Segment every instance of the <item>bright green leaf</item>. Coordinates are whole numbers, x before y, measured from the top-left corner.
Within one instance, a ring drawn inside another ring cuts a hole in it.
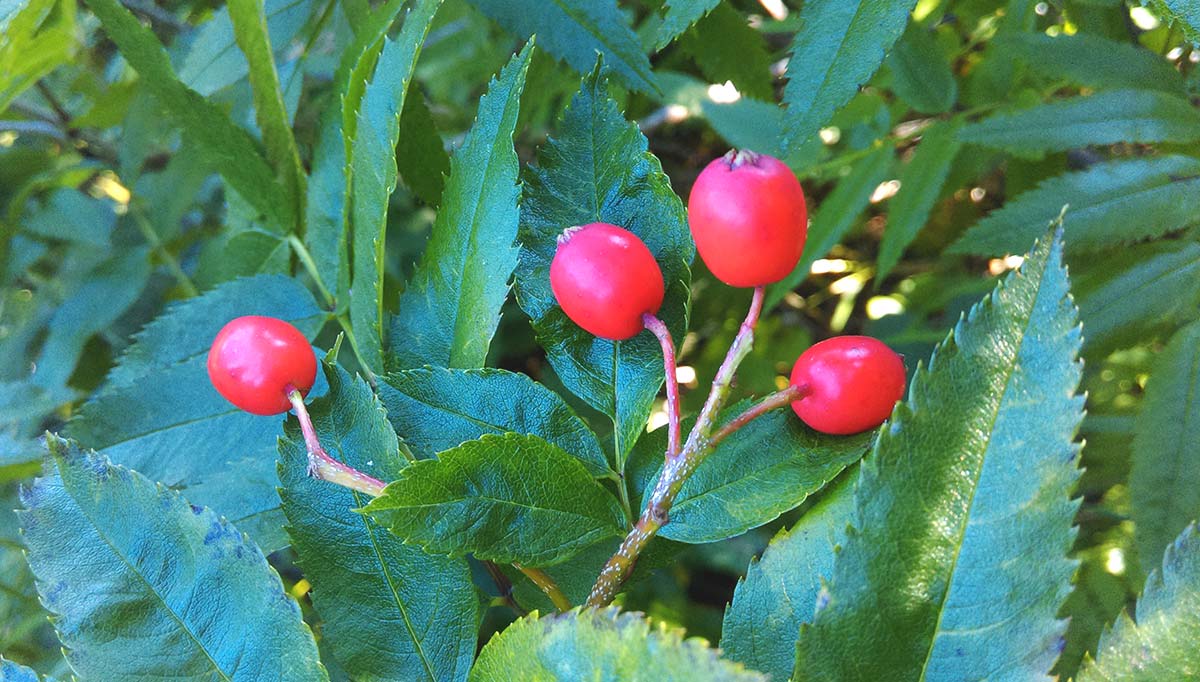
[[[627,341],[614,342],[597,338],[578,327],[559,309],[549,283],[549,267],[557,247],[556,239],[567,227],[605,221],[628,229],[643,239],[660,264],[668,291],[660,314],[677,340],[682,338],[686,323],[690,278],[689,266],[695,255],[683,206],[635,123],[627,122],[608,93],[606,81],[595,73],[588,77],[560,119],[556,134],[538,151],[537,166],[527,169],[521,215],[521,254],[516,276],[516,299],[531,318],[540,343],[547,349],[548,360],[567,387],[615,421],[615,451],[619,467],[643,430],[663,378],[661,350],[655,338],[647,332]]]
[[[974,225],[952,248],[953,252],[989,255],[1021,252],[1038,237],[1035,227],[1054,219],[1068,205],[1065,222],[1067,251],[1089,251],[1153,238],[1195,224],[1200,210],[1200,160],[1182,156],[1164,156],[1113,161],[1097,164],[1083,171],[1063,175],[1045,180],[1036,188],[1015,197]]]
[[[75,2],[51,0],[29,0],[24,2],[13,2],[12,13],[0,18],[0,112],[4,112],[12,101],[23,92],[52,71],[70,60],[77,46]]]
[[[1200,7],[1189,0],[1149,0],[1159,13],[1180,26],[1186,38],[1194,43],[1200,43]]]
[[[1073,266],[1073,291],[1078,303],[1085,330],[1085,344],[1089,353],[1099,353],[1130,345],[1151,335],[1160,327],[1171,326],[1195,317],[1200,298],[1200,243],[1165,241],[1132,246],[1108,252],[1104,258],[1091,258]]]
[[[1196,461],[1200,456],[1200,322],[1194,322],[1175,334],[1154,365],[1141,410],[1137,418],[1133,443],[1130,489],[1139,555],[1148,574],[1160,563],[1163,549],[1192,521],[1200,516],[1200,467]]]
[[[1034,71],[1049,78],[1062,79],[1093,89],[1122,88],[1161,90],[1178,94],[1182,92],[1183,81],[1179,73],[1161,56],[1136,44],[1114,41],[1097,35],[1082,33],[1052,37],[1042,33],[1011,33],[998,40],[998,44],[1002,49],[1019,57]]]
[[[786,136],[785,147],[793,151],[816,134],[877,70],[888,51],[904,31],[916,0],[845,0],[837,2],[806,2],[800,10],[800,28],[791,47],[787,73],[788,82],[784,91]]]
[[[680,42],[681,47],[692,56],[705,78],[712,83],[732,82],[741,94],[762,100],[774,100],[774,92],[771,71],[771,54],[762,34],[749,25],[745,17],[726,3],[719,3],[709,14],[696,23]]]
[[[312,600],[323,621],[323,640],[352,679],[443,682],[465,679],[474,655],[480,607],[465,560],[427,554],[419,547],[405,544],[373,520],[354,511],[369,500],[363,495],[308,476],[306,450],[296,420],[289,420],[286,438],[280,441],[281,506],[289,521],[287,530],[306,578],[313,584]],[[399,478],[404,467],[396,438],[377,399],[363,380],[350,378],[343,370],[326,364],[325,373],[330,386],[329,394],[312,402],[309,409],[322,444],[334,458],[384,481]]]
[[[395,155],[399,131],[399,118],[421,49],[442,0],[418,0],[406,16],[398,36],[385,42],[358,109],[350,154],[353,183],[352,195],[353,233],[353,295],[350,301],[350,316],[359,354],[371,372],[380,372],[383,367],[383,340],[382,336],[384,251],[389,197],[395,188],[398,176]]]
[[[999,113],[963,128],[961,142],[1003,150],[1019,157],[1038,158],[1048,152],[1063,151],[1082,146],[1114,144],[1119,142],[1140,143],[1172,142],[1185,143],[1200,140],[1200,113],[1186,100],[1153,90],[1114,90],[1037,105],[1020,111]]]
[[[282,584],[261,553],[241,532],[211,510],[190,505],[182,496],[100,456],[80,451],[74,444],[48,436],[47,473],[24,492],[21,524],[44,605],[56,615],[55,626],[74,670],[83,678],[157,681],[166,678],[182,680],[328,680],[309,629],[302,621],[298,605],[284,593]]]
[[[617,74],[625,85],[632,89],[650,93],[657,92],[658,88],[648,60],[637,38],[615,0],[555,0],[551,3],[540,0],[469,0],[477,9],[500,24],[505,30],[526,40],[536,35],[539,46],[580,73],[589,73],[595,64],[598,54],[602,55],[606,66]]]
[[[1078,474],[1075,435],[1083,415],[1083,398],[1075,394],[1080,378],[1080,330],[1068,291],[1060,233],[1043,239],[1016,270],[962,320],[912,379],[908,401],[899,404],[862,467],[856,494],[856,520],[835,563],[832,580],[813,624],[800,632],[795,680],[966,679],[1048,679],[1066,623],[1055,617],[1068,592],[1074,565],[1066,556],[1075,535],[1071,527],[1078,504],[1069,498]]]
[[[721,648],[727,658],[768,674],[772,679],[787,680],[793,669],[796,651],[795,644],[801,625],[812,621],[822,587],[832,576],[835,548],[843,544],[854,510],[853,480],[858,477],[856,471],[832,488],[789,529],[781,531],[773,538],[760,559],[752,562],[744,579],[739,581],[732,601],[725,611],[722,629]]]
[[[535,567],[564,561],[591,544],[623,533],[624,518],[617,500],[595,480],[581,462],[536,436],[509,433],[502,435],[486,435],[439,454],[437,459],[421,460],[404,469],[401,476],[364,510],[407,541],[421,545],[429,552],[460,556],[469,552],[480,559],[504,563],[521,562]]]
[[[900,190],[890,202],[887,224],[880,247],[876,280],[882,282],[899,261],[905,249],[910,245],[926,222],[941,193],[952,164],[960,148],[959,133],[962,127],[957,120],[935,124],[925,131],[910,161],[900,171]]]
[[[1167,549],[1160,572],[1155,572],[1148,578],[1145,589],[1137,604],[1136,621],[1123,614],[1115,626],[1102,640],[1095,664],[1086,664],[1077,679],[1081,682],[1151,682],[1195,679],[1200,673],[1200,649],[1194,645],[1200,637],[1200,550],[1195,525],[1188,527]]]
[[[393,319],[389,365],[400,369],[427,365],[458,368],[483,367],[509,291],[509,281],[520,251],[515,244],[519,220],[520,189],[518,183],[520,164],[512,143],[533,46],[531,42],[507,65],[480,101],[476,120],[462,146],[454,153],[448,178],[430,240],[414,275],[400,298],[398,313]]]
[[[487,434],[513,432],[538,436],[578,459],[595,477],[609,474],[608,464],[596,438],[587,426],[557,394],[522,374],[493,369],[471,370],[454,370],[426,368],[389,374],[381,378],[378,387],[379,395],[395,430],[418,457],[426,458]]]
[[[765,677],[719,658],[717,652],[698,639],[684,639],[682,631],[659,626],[654,627],[639,613],[620,613],[615,607],[598,610],[580,610],[538,617],[536,613],[518,621],[496,636],[484,647],[469,679],[473,682],[566,682],[580,680],[635,682],[767,682]]]
[[[117,45],[122,55],[139,75],[146,92],[159,101],[164,112],[194,145],[201,159],[222,175],[231,186],[273,224],[285,228],[295,223],[295,211],[277,183],[273,172],[259,151],[258,146],[245,130],[233,124],[224,111],[181,83],[170,63],[167,54],[152,32],[116,0],[88,0],[87,4],[102,22],[105,31]]]
[[[450,171],[450,158],[425,98],[415,95],[406,99],[400,122],[401,133],[397,151],[398,171],[401,179],[426,205],[435,207],[440,204],[446,178]]]

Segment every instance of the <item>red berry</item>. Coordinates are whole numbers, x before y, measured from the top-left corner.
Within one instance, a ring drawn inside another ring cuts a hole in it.
[[[701,172],[692,188],[688,203],[689,222],[698,252],[714,276],[731,286],[754,287],[783,280],[796,266],[802,253],[807,231],[807,213],[804,195],[800,184],[790,169],[776,158],[747,151],[731,151],[723,157],[714,160]]]
[[[793,386],[807,386],[808,393],[792,404],[793,409],[804,422],[817,431],[832,434],[852,434],[877,427],[889,416],[896,402],[902,398],[906,382],[905,370],[901,357],[882,342],[866,336],[840,336],[817,343],[800,355],[792,371],[790,382]]]
[[[207,363],[209,377],[216,390],[231,403],[245,411],[260,415],[272,415],[288,411],[291,406],[286,388],[290,386],[307,395],[316,377],[316,359],[307,338],[291,324],[275,318],[259,316],[243,316],[235,319],[226,324],[217,335],[209,352]]]
[[[624,340],[637,335],[644,327],[642,316],[647,313],[656,314],[664,299],[664,281],[659,265],[644,242],[628,230],[606,223],[593,223],[570,228],[559,236],[557,250],[550,267],[550,283],[556,299],[568,317],[585,330],[596,336],[612,340]]]

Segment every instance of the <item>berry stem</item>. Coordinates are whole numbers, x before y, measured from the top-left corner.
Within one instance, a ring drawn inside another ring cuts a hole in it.
[[[515,561],[512,565],[528,578],[532,582],[552,601],[556,609],[561,612],[569,611],[573,606],[570,601],[551,577],[543,571],[539,569],[525,566]]]
[[[292,405],[300,424],[308,455],[308,472],[310,476],[376,497],[382,494],[387,484],[333,459],[328,454],[320,443],[310,416],[304,403],[303,395],[295,387],[287,386],[287,396]]]
[[[676,351],[671,335],[665,324],[653,314],[647,313],[642,316],[645,327],[657,337],[662,349],[664,361],[665,381],[667,397],[666,401],[668,420],[668,446],[666,454],[668,458],[678,455],[681,449],[680,404],[679,387],[677,377]]]
[[[610,603],[629,576],[640,554],[649,542],[668,521],[670,509],[687,479],[712,451],[716,443],[728,433],[710,437],[716,423],[717,414],[728,398],[737,368],[752,348],[754,329],[762,310],[765,288],[759,285],[754,291],[750,309],[714,379],[710,393],[685,444],[675,455],[668,454],[662,471],[645,508],[634,527],[601,571],[586,602],[586,606],[601,607]],[[779,392],[767,400],[781,400]],[[744,421],[749,421],[758,415],[753,415]]]
[[[710,439],[710,446],[714,447],[730,435],[743,427],[755,419],[771,411],[787,405],[808,395],[811,388],[807,385],[790,385],[786,388],[771,394],[758,403],[748,408],[736,417],[723,425]]]

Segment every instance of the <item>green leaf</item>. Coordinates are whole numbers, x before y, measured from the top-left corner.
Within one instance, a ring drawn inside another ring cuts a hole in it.
[[[894,93],[915,110],[928,115],[947,112],[957,100],[957,85],[951,65],[934,38],[932,31],[913,21],[909,25],[887,58],[887,65],[892,75]]]
[[[883,61],[886,54],[903,32],[915,2],[911,0],[845,0],[840,2],[807,2],[800,10],[800,28],[792,44],[787,72],[788,82],[784,90],[785,118],[785,149],[793,151],[827,125],[832,117],[872,76]]]
[[[1137,605],[1136,622],[1125,615],[1121,616],[1112,631],[1103,638],[1095,664],[1086,663],[1077,679],[1081,682],[1120,682],[1194,679],[1200,670],[1200,651],[1194,644],[1200,637],[1200,620],[1196,615],[1200,610],[1200,550],[1195,526],[1191,525],[1167,548],[1160,572],[1156,572],[1148,578],[1145,589]]]
[[[789,410],[777,410],[755,420],[721,443],[708,458],[684,484],[670,512],[669,522],[659,533],[661,537],[692,544],[712,542],[735,536],[776,519],[779,515],[800,505],[807,498],[864,455],[874,436],[873,431],[848,437],[835,437],[817,433],[806,426]],[[643,507],[661,469],[665,443],[660,429],[639,445],[630,463],[630,476],[637,487],[636,504]],[[727,410],[723,416],[732,419],[751,403],[744,402]]]
[[[596,477],[610,475],[607,461],[595,436],[587,426],[557,394],[522,374],[493,369],[457,370],[427,368],[389,374],[380,379],[378,391],[390,422],[417,457],[426,458],[487,434],[513,432],[537,436],[575,457]]]
[[[742,94],[762,100],[774,100],[774,92],[771,71],[771,57],[768,46],[761,33],[750,26],[745,17],[727,3],[719,3],[710,13],[699,21],[680,43],[682,48],[692,56],[706,79],[712,83],[732,82]]]
[[[400,298],[398,313],[393,320],[389,364],[399,369],[427,365],[461,368],[483,367],[509,290],[509,281],[519,253],[516,243],[521,189],[518,185],[519,161],[512,142],[533,47],[531,42],[491,81],[488,92],[480,100],[476,120],[462,146],[452,156],[450,173],[430,239],[416,272]]]
[[[0,22],[0,112],[4,112],[12,101],[46,75],[71,59],[77,46],[75,2],[50,0],[29,0],[24,2],[12,2],[11,14],[7,14]]]
[[[560,119],[556,134],[539,150],[536,167],[527,168],[519,237],[522,247],[516,275],[516,298],[529,317],[551,364],[568,389],[614,420],[615,428],[614,448],[619,471],[630,449],[642,433],[663,378],[661,347],[648,332],[627,341],[613,342],[592,336],[570,321],[558,306],[549,284],[549,267],[557,246],[556,237],[568,227],[602,221],[620,226],[638,235],[655,255],[664,276],[667,293],[660,314],[676,339],[681,339],[686,327],[691,262],[695,255],[682,204],[636,125],[625,120],[598,73],[588,76]]]
[[[202,160],[222,175],[231,186],[273,224],[285,228],[295,224],[295,212],[269,166],[260,153],[257,145],[245,130],[233,124],[224,111],[181,83],[171,65],[166,52],[150,30],[144,26],[116,0],[87,0],[87,4],[101,21],[106,32],[117,45],[123,56],[139,75],[146,92],[161,104],[163,112],[193,145]]]
[[[308,186],[305,244],[314,261],[314,266],[326,287],[333,287],[340,306],[344,307],[349,294],[350,279],[347,231],[349,220],[353,168],[349,161],[357,121],[356,117],[369,71],[382,48],[387,31],[404,4],[404,0],[390,0],[370,16],[370,21],[343,52],[333,81],[336,85],[335,106],[327,107],[321,119],[318,142],[313,152],[312,171]]]
[[[721,648],[727,658],[766,673],[774,680],[787,680],[792,673],[796,651],[795,643],[802,624],[812,622],[821,589],[832,575],[835,549],[845,542],[846,531],[854,511],[854,473],[826,491],[820,501],[806,512],[791,529],[781,531],[773,538],[760,559],[752,562],[744,579],[739,581],[732,601],[725,611],[722,629]]]
[[[207,505],[239,525],[269,552],[287,545],[281,527],[273,462],[279,430],[278,418],[250,415],[229,404],[212,387],[206,372],[207,349],[221,327],[233,317],[250,314],[277,317],[292,323],[310,338],[316,335],[325,320],[308,291],[294,281],[280,276],[264,276],[227,283],[201,296],[175,305],[145,328],[113,373],[110,383],[83,406],[68,425],[71,436],[119,464],[133,468],[156,481],[185,491],[191,502]]]
[[[941,193],[952,164],[961,146],[959,138],[961,123],[953,119],[947,122],[935,124],[925,131],[911,159],[900,172],[900,190],[891,202],[887,224],[880,247],[876,280],[882,282],[899,261],[905,249],[910,245],[926,222]]]
[[[1114,90],[1037,105],[1023,110],[995,114],[979,122],[964,127],[961,133],[962,142],[1003,150],[1019,157],[1038,158],[1048,152],[1062,151],[1086,145],[1103,145],[1124,142],[1132,143],[1189,142],[1200,140],[1200,113],[1186,100],[1157,91],[1147,90]]]
[[[862,467],[856,494],[856,520],[835,563],[832,580],[813,624],[801,629],[795,680],[964,679],[1047,679],[1067,623],[1056,618],[1075,566],[1066,556],[1073,540],[1072,522],[1078,505],[1069,496],[1078,475],[1076,433],[1083,414],[1083,397],[1076,395],[1082,367],[1076,357],[1082,340],[1061,257],[1061,231],[1040,241],[1021,266],[966,316],[912,379],[908,401],[899,404]]]
[[[236,40],[249,65],[249,77],[258,126],[261,131],[267,158],[273,167],[297,216],[304,215],[303,204],[306,180],[284,102],[267,27],[267,21],[262,0],[229,0],[228,7]],[[297,225],[284,225],[286,232],[297,231]]]
[[[870,198],[874,191],[887,177],[893,166],[894,150],[889,144],[875,149],[867,156],[855,164],[818,206],[810,222],[804,249],[798,265],[784,280],[768,286],[766,300],[768,309],[774,308],[788,292],[800,285],[809,276],[812,263],[825,256],[850,230],[869,203]]]
[[[211,19],[195,28],[195,35],[188,44],[185,52],[176,55],[180,80],[187,86],[206,97],[245,78],[249,72],[249,65],[237,45],[228,5],[215,9]],[[308,21],[314,5],[313,0],[265,0],[265,16],[271,44],[284,51]]]
[[[665,14],[659,29],[656,48],[661,50],[719,5],[722,0],[664,0]]]
[[[450,159],[429,107],[424,97],[414,95],[406,100],[400,121],[401,136],[398,144],[397,155],[398,172],[403,182],[428,206],[440,205],[446,178],[450,171]]]
[[[282,584],[258,548],[214,512],[190,505],[180,494],[51,435],[46,474],[24,492],[21,523],[43,604],[56,615],[55,625],[73,669],[81,678],[129,680],[219,680],[252,679],[329,680],[318,659],[316,646],[295,602],[284,593]]]
[[[991,255],[1021,252],[1038,237],[1036,226],[1053,219],[1067,205],[1065,225],[1067,252],[1088,251],[1150,239],[1194,224],[1200,211],[1200,160],[1174,155],[1113,161],[1097,164],[1083,171],[1061,175],[1041,182],[1037,188],[1018,195],[977,223],[951,248],[952,252]]]
[[[307,474],[307,451],[296,421],[292,418],[279,445],[282,508],[288,519],[287,530],[306,578],[313,584],[312,601],[323,622],[323,640],[349,676],[356,679],[440,682],[465,679],[475,652],[480,607],[465,560],[429,555],[422,548],[405,544],[373,520],[354,511],[368,502],[364,495],[314,479]],[[382,480],[398,479],[404,467],[396,438],[377,399],[363,380],[351,378],[345,371],[327,364],[324,372],[331,388],[326,396],[313,401],[309,408],[320,440],[332,457]]]
[[[1095,89],[1120,88],[1161,90],[1177,94],[1183,92],[1183,79],[1167,60],[1157,54],[1134,43],[1113,41],[1098,35],[1084,33],[1054,36],[1033,32],[1008,34],[996,41],[1003,50],[1020,58],[1033,71],[1048,78],[1063,79],[1082,86]]]
[[[349,301],[350,315],[359,354],[371,372],[379,372],[383,369],[382,302],[385,239],[389,198],[397,183],[396,146],[399,134],[399,118],[421,49],[442,0],[419,0],[410,8],[397,38],[386,40],[374,69],[374,74],[363,93],[357,114],[350,154],[352,174],[353,255],[352,276],[354,294]]]
[[[526,41],[536,34],[540,46],[578,72],[587,73],[593,69],[599,54],[603,56],[604,63],[631,89],[649,93],[659,92],[648,58],[642,51],[639,40],[614,0],[555,0],[549,3],[538,0],[469,0],[478,10],[500,24],[507,31]]]
[[[1097,354],[1120,347],[1125,347],[1149,336],[1160,327],[1168,327],[1195,317],[1200,298],[1200,243],[1166,241],[1133,246],[1107,252],[1104,258],[1094,258],[1074,265],[1074,288],[1085,330],[1085,346],[1090,354]]]
[[[602,609],[588,609],[538,617],[536,613],[514,623],[484,646],[469,679],[473,682],[505,682],[516,679],[525,682],[565,682],[583,679],[630,682],[766,682],[766,678],[723,659],[701,639],[684,639],[682,631],[660,625],[653,627],[641,614],[620,612],[613,607]]]
[[[1065,602],[1059,616],[1070,619],[1062,652],[1051,673],[1059,675],[1060,679],[1074,679],[1085,656],[1095,655],[1101,636],[1113,623],[1125,607],[1129,597],[1129,591],[1125,583],[1129,581],[1128,571],[1125,575],[1115,575],[1107,570],[1109,552],[1117,548],[1103,544],[1087,549],[1079,554],[1081,561],[1079,569],[1073,581],[1073,590]],[[1089,439],[1085,448],[1090,449],[1095,448],[1095,442]]]
[[[479,559],[505,563],[519,562],[533,566],[550,565],[567,559],[593,543],[622,533],[625,521],[617,500],[594,480],[588,470],[573,457],[536,436],[511,433],[500,435],[489,434],[439,454],[438,459],[417,461],[403,470],[401,478],[388,485],[383,495],[368,503],[364,510],[407,541],[419,544],[429,552],[460,556],[470,551]]]
[[[1196,461],[1200,454],[1200,362],[1200,322],[1194,322],[1175,334],[1155,363],[1146,391],[1144,403],[1135,423],[1130,480],[1130,490],[1139,556],[1147,573],[1159,564],[1163,549],[1192,521],[1200,516],[1200,469]]]
[[[0,682],[40,682],[41,678],[31,669],[0,657]]]
[[[1200,42],[1200,8],[1187,0],[1149,0],[1160,15],[1164,16],[1181,27],[1185,36],[1194,43]]]

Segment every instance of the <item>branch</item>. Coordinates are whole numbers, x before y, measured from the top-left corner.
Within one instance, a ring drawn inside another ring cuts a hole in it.
[[[668,431],[668,440],[667,457],[677,456],[681,448],[680,423],[680,402],[675,347],[669,331],[664,323],[654,315],[648,313],[643,315],[643,321],[646,329],[652,332],[658,339],[662,349],[664,360],[665,381],[667,397]]]
[[[528,567],[514,561],[512,565],[528,578],[532,582],[552,601],[556,609],[561,612],[569,611],[573,606],[569,600],[550,576],[540,569]]]

